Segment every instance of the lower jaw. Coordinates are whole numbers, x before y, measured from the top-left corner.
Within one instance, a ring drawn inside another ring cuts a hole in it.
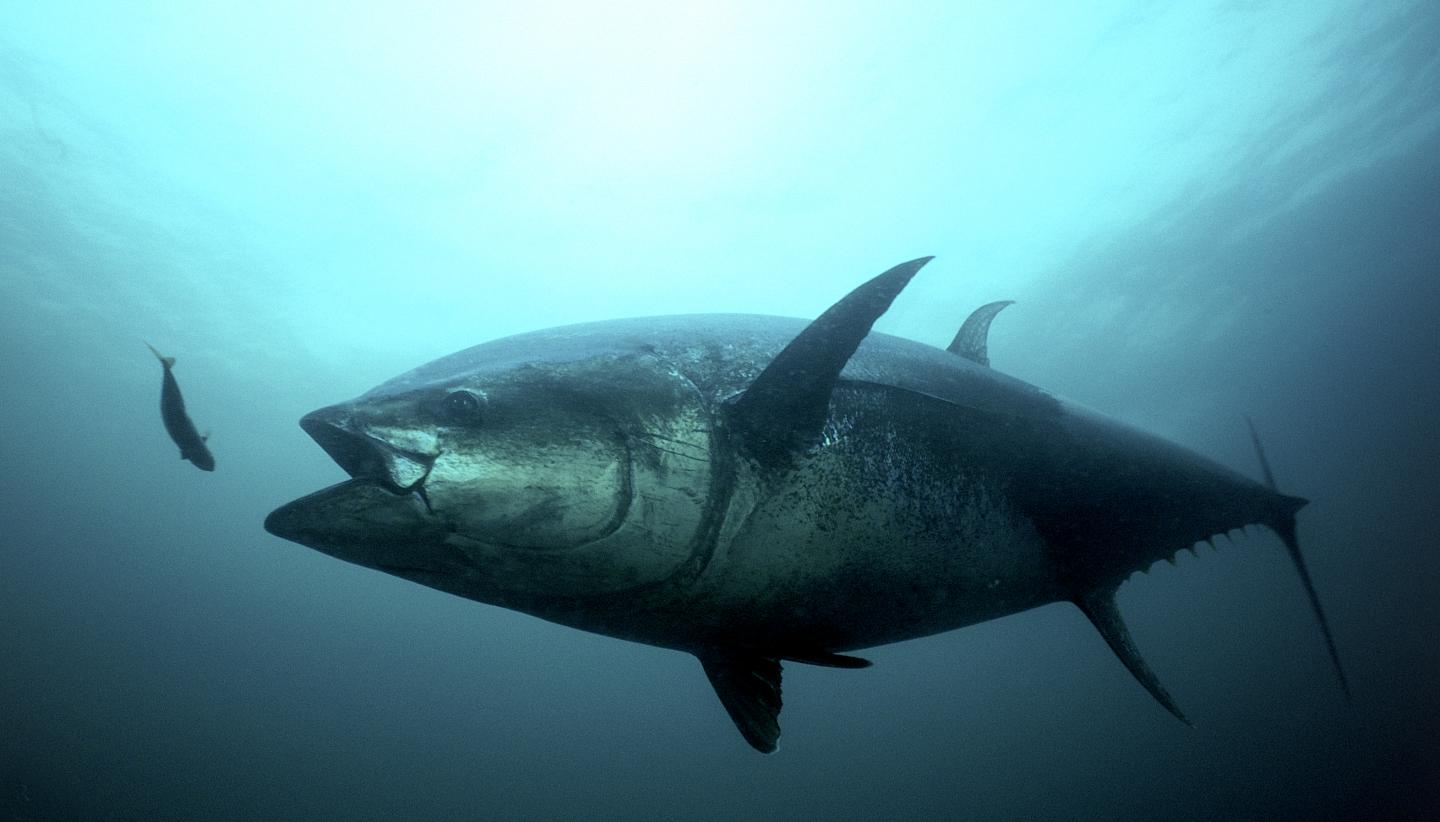
[[[379,543],[408,542],[430,538],[443,539],[446,531],[420,494],[410,491],[397,493],[376,480],[362,478],[348,480],[297,499],[273,511],[265,521],[265,529],[274,535],[322,550],[333,547]]]

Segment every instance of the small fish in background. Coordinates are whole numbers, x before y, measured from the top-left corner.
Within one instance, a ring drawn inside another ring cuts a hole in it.
[[[161,400],[162,419],[167,432],[176,445],[180,448],[181,460],[188,460],[203,471],[214,471],[215,461],[206,444],[207,437],[201,436],[186,411],[184,402],[178,384],[173,375],[174,358],[164,356],[153,347],[145,343],[162,365],[164,370]]]

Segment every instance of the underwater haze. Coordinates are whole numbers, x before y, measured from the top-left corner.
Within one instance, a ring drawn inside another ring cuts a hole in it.
[[[1433,818],[1440,810],[1440,435],[1440,4],[1416,2],[636,3],[0,3],[0,818],[8,820],[676,820]],[[295,423],[305,412],[353,397],[400,372],[479,342],[560,324],[663,314],[742,312],[809,318],[893,263],[935,255],[875,328],[942,347],[976,305],[1012,298],[989,338],[992,367],[1260,477],[1243,417],[1256,420],[1281,490],[1308,498],[1298,532],[1353,692],[1346,702],[1303,589],[1275,535],[1256,527],[1130,578],[1118,598],[1137,645],[1196,727],[1181,725],[1138,686],[1077,608],[1063,603],[863,653],[877,664],[861,672],[787,665],[781,749],[764,757],[739,737],[693,656],[569,629],[351,565],[265,533],[267,512],[346,475]],[[161,369],[144,342],[166,354],[217,463],[212,474],[181,461],[159,418]]]

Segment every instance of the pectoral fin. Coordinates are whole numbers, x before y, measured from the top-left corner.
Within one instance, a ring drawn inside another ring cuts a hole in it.
[[[724,707],[745,739],[754,748],[764,753],[775,751],[780,733],[778,717],[782,707],[781,692],[781,664],[775,659],[753,656],[721,654],[699,656],[705,672]]]
[[[1173,715],[1187,725],[1193,725],[1179,708],[1141,656],[1115,606],[1113,589],[1083,595],[1076,598],[1075,602],[1095,626],[1117,657],[1148,692]]]

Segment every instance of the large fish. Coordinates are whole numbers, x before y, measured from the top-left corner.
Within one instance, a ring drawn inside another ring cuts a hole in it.
[[[146,342],[147,346],[162,365],[163,371],[161,402],[161,411],[163,424],[172,441],[179,447],[181,459],[190,461],[203,471],[214,471],[215,461],[207,445],[207,437],[200,435],[188,414],[178,384],[173,375],[174,358],[165,356]]]
[[[585,630],[693,653],[746,741],[763,752],[776,748],[782,660],[852,669],[870,664],[850,651],[953,629],[1061,600],[1077,603],[1139,682],[1172,714],[1185,718],[1136,650],[1114,605],[1114,592],[1131,573],[1217,534],[1258,522],[1278,533],[1299,570],[1338,672],[1338,657],[1296,543],[1295,514],[1305,503],[1180,447],[1079,407],[986,367],[986,330],[1004,302],[982,307],[966,322],[948,351],[869,331],[928,257],[895,267],[858,288],[812,322],[748,315],[700,315],[614,321],[539,331],[482,344],[402,374],[354,400],[306,414],[300,425],[353,478],[278,508],[265,520],[268,531],[326,553],[451,593]]]

